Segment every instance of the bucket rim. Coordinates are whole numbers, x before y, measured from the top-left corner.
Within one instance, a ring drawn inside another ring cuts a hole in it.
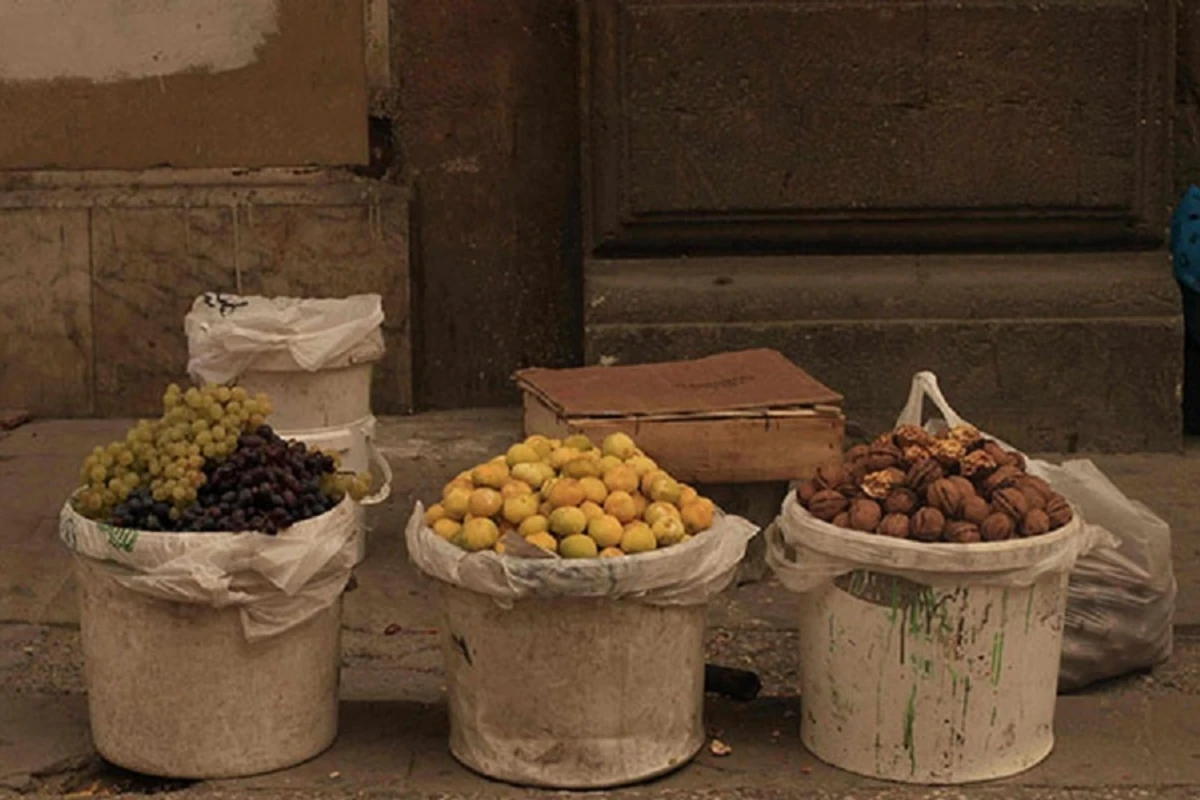
[[[887,537],[838,527],[814,517],[796,501],[794,493],[790,493],[785,503],[781,531],[785,544],[798,545],[830,557],[858,562],[865,567],[926,573],[971,574],[1000,573],[1029,568],[1059,555],[1074,545],[1076,539],[1084,536],[1085,530],[1078,508],[1072,505],[1072,519],[1059,529],[1033,537],[967,544],[936,542],[931,543]],[[803,525],[786,525],[786,517],[794,514]]]

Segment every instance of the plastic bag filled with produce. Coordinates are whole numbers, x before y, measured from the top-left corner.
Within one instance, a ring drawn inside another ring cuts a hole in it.
[[[441,498],[427,510],[418,502],[405,531],[410,556],[418,567],[435,578],[503,601],[551,596],[634,598],[651,605],[687,605],[704,603],[734,580],[737,566],[757,528],[745,519],[723,514],[711,501],[667,474],[625,434],[611,434],[598,446],[582,434],[558,440],[536,435],[512,446],[507,452],[458,475],[444,487]]]
[[[369,490],[369,476],[340,472],[337,456],[308,450],[303,443],[283,441],[267,424],[272,406],[265,395],[251,396],[240,387],[217,385],[182,390],[173,384],[163,396],[163,415],[157,420],[140,420],[122,440],[94,448],[80,470],[84,484],[65,504],[60,517],[60,537],[74,553],[131,590],[169,601],[241,609],[244,631],[251,640],[280,633],[302,623],[333,603],[346,587],[354,563],[356,527],[352,504]]]

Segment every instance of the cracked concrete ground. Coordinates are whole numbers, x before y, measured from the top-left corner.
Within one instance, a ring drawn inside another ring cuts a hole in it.
[[[124,432],[122,421],[48,421],[32,423],[0,438],[0,494],[7,508],[0,526],[0,796],[137,796],[151,793],[189,798],[516,797],[551,794],[512,788],[480,778],[459,766],[448,753],[441,658],[432,632],[437,623],[428,582],[411,569],[399,534],[414,500],[433,495],[449,475],[503,448],[519,430],[518,414],[503,410],[431,414],[382,421],[380,437],[395,474],[393,498],[373,511],[369,555],[346,602],[340,735],[330,750],[306,764],[277,773],[233,781],[191,783],[162,781],[131,775],[99,762],[91,749],[73,582],[68,557],[56,538],[56,513],[88,448]],[[1200,797],[1200,552],[1197,548],[1200,452],[1174,456],[1109,456],[1095,458],[1118,485],[1162,514],[1173,525],[1180,592],[1176,655],[1150,674],[1127,677],[1059,700],[1056,750],[1043,764],[1016,778],[976,787],[926,788],[872,782],[826,766],[802,749],[797,731],[795,598],[772,580],[731,589],[711,609],[708,660],[757,670],[764,684],[761,697],[746,705],[709,696],[706,709],[708,729],[734,748],[725,758],[704,752],[687,768],[647,785],[604,794],[632,798],[839,798],[865,800],[940,798],[1115,800],[1143,797],[1171,800]]]

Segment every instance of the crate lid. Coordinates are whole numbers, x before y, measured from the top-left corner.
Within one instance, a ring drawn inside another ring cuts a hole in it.
[[[518,371],[514,377],[520,387],[564,417],[603,417],[677,414],[681,415],[838,405],[843,396],[817,381],[777,351],[770,349],[753,349],[720,354],[700,359],[624,366],[597,366],[567,369],[532,368]]]

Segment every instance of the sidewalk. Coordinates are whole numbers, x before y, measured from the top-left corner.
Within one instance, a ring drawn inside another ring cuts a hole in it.
[[[0,793],[91,791],[107,795],[123,789],[135,795],[177,788],[190,797],[231,797],[472,796],[503,797],[530,794],[478,778],[457,765],[447,753],[440,657],[430,631],[438,624],[427,584],[407,563],[400,534],[415,499],[433,496],[452,474],[504,449],[520,431],[516,411],[488,410],[438,413],[381,420],[380,440],[395,472],[392,499],[372,511],[368,561],[357,571],[358,588],[346,598],[341,736],[330,752],[294,769],[246,780],[182,786],[124,775],[97,762],[89,744],[73,582],[66,553],[57,540],[57,511],[75,482],[81,458],[94,445],[123,435],[127,421],[38,421],[0,436],[0,495],[7,511],[0,523]],[[708,724],[734,751],[722,759],[705,752],[687,769],[649,785],[617,793],[629,797],[861,798],[1116,798],[1154,796],[1166,799],[1200,797],[1200,549],[1195,544],[1200,527],[1200,451],[1180,455],[1105,456],[1094,459],[1124,490],[1152,507],[1174,525],[1179,597],[1177,657],[1150,676],[1133,677],[1081,695],[1060,698],[1056,752],[1043,765],[1017,778],[984,788],[942,790],[877,784],[826,767],[805,752],[798,741],[795,690],[795,599],[771,580],[730,590],[715,606],[710,622],[709,661],[758,670],[764,682],[763,698],[745,706],[709,697]]]

